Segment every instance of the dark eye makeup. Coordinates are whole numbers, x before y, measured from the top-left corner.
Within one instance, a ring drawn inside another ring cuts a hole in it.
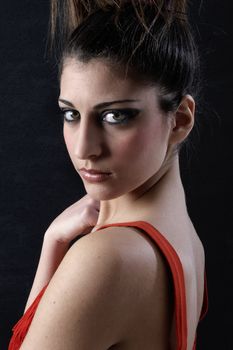
[[[140,110],[131,108],[128,108],[124,109],[116,109],[106,110],[99,114],[98,115],[98,121],[101,123],[105,123],[113,125],[126,124],[135,117],[139,114]],[[60,107],[61,112],[61,116],[64,121],[65,122],[69,123],[78,122],[80,119],[80,114],[77,110],[69,108],[64,108]]]

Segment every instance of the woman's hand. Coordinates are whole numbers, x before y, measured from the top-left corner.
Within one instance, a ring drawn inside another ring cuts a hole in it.
[[[93,199],[87,194],[82,198],[66,209],[58,216],[55,219],[51,224],[47,230],[45,234],[45,238],[51,238],[58,242],[65,243],[69,243],[78,236],[82,234],[86,234],[91,232],[94,226],[96,225],[99,213],[100,202]]]

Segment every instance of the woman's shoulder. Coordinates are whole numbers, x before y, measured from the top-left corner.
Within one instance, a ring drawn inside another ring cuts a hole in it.
[[[129,278],[132,272],[127,267],[127,262],[123,255],[120,254],[120,250],[113,235],[110,239],[106,239],[103,232],[95,232],[84,236],[73,244],[63,259],[48,285],[38,306],[36,314],[32,321],[30,328],[30,332],[26,336],[23,349],[31,349],[52,348],[53,344],[61,342],[64,344],[64,348],[69,348],[71,342],[80,348],[107,348],[118,341],[124,332],[130,320],[131,314],[127,312],[129,305],[133,306],[132,302],[131,286],[133,282]],[[91,330],[95,330],[96,337],[90,337]],[[122,320],[121,314],[125,312],[127,317]]]
[[[98,256],[98,262],[102,262],[102,268],[110,269],[117,265],[119,269],[125,269],[129,268],[137,270],[138,267],[144,263],[148,262],[150,264],[152,263],[151,259],[153,259],[153,264],[156,264],[155,248],[149,237],[136,226],[119,226],[115,225],[102,228],[84,236],[72,246],[67,257],[70,261],[70,265],[77,261],[75,260],[78,255],[80,260],[82,255],[85,259],[86,254],[88,259],[95,260]]]
[[[66,258],[68,263],[64,262],[67,270],[79,269],[83,266],[83,273],[87,283],[95,283],[95,278],[99,288],[103,288],[108,284],[114,287],[115,291],[118,290],[118,298],[113,299],[121,304],[120,299],[127,301],[123,309],[126,310],[133,303],[137,305],[137,300],[133,299],[134,295],[143,299],[147,298],[143,294],[145,290],[141,288],[142,275],[144,285],[147,290],[160,287],[159,285],[155,286],[154,281],[159,280],[158,275],[163,271],[166,276],[167,268],[160,250],[145,233],[141,231],[135,226],[130,227],[124,226],[113,226],[111,227],[106,227],[82,237],[71,249]],[[113,297],[110,290],[109,299]],[[133,297],[131,292],[133,289],[135,292]],[[80,283],[79,276],[76,283]],[[70,288],[76,288],[72,284]]]
[[[97,284],[99,289],[103,288],[107,285],[113,285],[122,292],[127,290],[126,286],[130,287],[137,287],[132,285],[136,281],[131,278],[133,273],[136,276],[144,273],[146,269],[153,269],[154,274],[156,274],[156,267],[159,262],[160,253],[156,251],[154,246],[149,238],[135,227],[116,226],[101,228],[102,229],[87,234],[73,244],[66,254],[58,268],[51,282],[59,288],[61,280],[63,285],[72,290],[79,289],[82,283],[92,289],[97,290]]]
[[[116,258],[119,257],[122,263],[130,265],[131,264],[137,268],[141,264],[148,262],[149,264],[154,263],[152,264],[156,265],[156,261],[160,252],[158,248],[154,243],[149,236],[141,226],[140,223],[149,224],[149,221],[140,220],[135,221],[131,221],[123,222],[119,224],[117,223],[112,226],[103,227],[99,230],[92,233],[93,237],[85,237],[88,239],[94,239],[98,241],[97,245],[100,244],[109,254]]]

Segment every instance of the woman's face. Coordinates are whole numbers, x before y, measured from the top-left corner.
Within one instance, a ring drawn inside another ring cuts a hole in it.
[[[132,79],[124,79],[123,74],[112,69],[101,61],[93,60],[88,63],[82,63],[73,59],[67,59],[64,65],[61,80],[59,103],[65,117],[64,126],[64,137],[68,152],[75,168],[82,178],[86,191],[94,198],[98,200],[104,200],[116,198],[144,186],[153,179],[164,164],[168,143],[170,129],[169,119],[159,110],[155,87],[146,87]],[[109,174],[107,175],[89,175],[79,169],[92,169]]]

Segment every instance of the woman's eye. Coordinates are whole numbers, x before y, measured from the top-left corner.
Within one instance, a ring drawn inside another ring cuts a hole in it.
[[[75,110],[73,110],[61,109],[61,113],[65,121],[70,122],[72,122],[79,119],[79,112]]]
[[[123,110],[114,110],[106,111],[101,114],[101,121],[110,124],[126,124],[131,119],[139,113],[139,110],[133,109],[125,109]],[[75,110],[69,109],[65,109],[61,108],[61,114],[64,121],[69,123],[77,121],[79,121],[81,117],[79,112]]]
[[[102,114],[102,120],[110,124],[121,124],[126,123],[139,112],[136,110],[131,109],[129,110],[115,110],[107,111]]]

